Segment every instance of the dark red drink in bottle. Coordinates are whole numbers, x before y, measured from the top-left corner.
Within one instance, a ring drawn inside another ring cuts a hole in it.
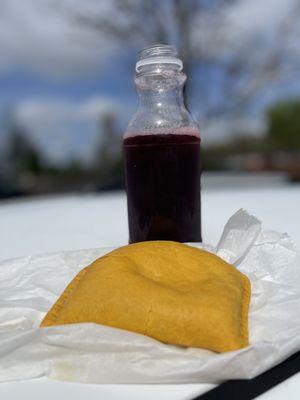
[[[136,67],[137,72],[135,80],[140,98],[139,108],[129,124],[123,143],[124,150],[130,243],[151,240],[172,240],[182,242],[201,242],[200,178],[200,138],[198,129],[183,104],[182,89],[186,77],[182,72],[182,63],[177,57],[176,51],[173,47],[164,45],[157,45],[142,51]]]

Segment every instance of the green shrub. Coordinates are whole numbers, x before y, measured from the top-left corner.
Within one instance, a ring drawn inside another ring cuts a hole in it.
[[[293,100],[282,102],[276,104],[269,109],[267,113],[268,125],[268,129],[267,133],[268,137],[273,145],[276,149],[287,150],[300,150],[300,99],[296,100]]]

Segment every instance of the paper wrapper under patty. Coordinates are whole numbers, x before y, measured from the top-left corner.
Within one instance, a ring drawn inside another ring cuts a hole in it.
[[[221,353],[195,348],[183,348],[164,344],[146,336],[97,324],[76,324],[39,328],[41,321],[67,285],[80,270],[112,249],[98,249],[56,253],[5,261],[0,264],[0,381],[35,378],[45,375],[52,378],[81,382],[108,383],[171,383],[214,382],[230,379],[251,378],[279,363],[300,348],[300,321],[298,317],[300,309],[300,262],[299,255],[287,235],[274,232],[261,231],[261,223],[241,210],[231,218],[226,225],[221,240],[216,248],[208,247],[248,276],[251,282],[252,292],[249,313],[249,346],[240,350]]]

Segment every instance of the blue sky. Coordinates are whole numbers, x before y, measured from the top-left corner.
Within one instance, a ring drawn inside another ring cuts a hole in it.
[[[125,57],[113,57],[109,63],[95,71],[78,76],[63,77],[59,79],[32,72],[20,67],[7,70],[0,73],[0,116],[7,109],[22,109],[33,102],[48,105],[49,111],[49,117],[45,116],[44,122],[40,123],[35,112],[32,117],[22,121],[30,135],[31,139],[44,156],[45,163],[62,164],[68,163],[72,159],[78,158],[84,162],[92,159],[94,150],[98,146],[97,142],[101,133],[93,118],[82,118],[72,114],[68,121],[63,118],[53,121],[51,117],[56,104],[62,111],[76,105],[80,108],[84,107],[87,102],[96,100],[115,104],[117,109],[118,126],[121,134],[125,129],[130,115],[137,105],[137,99],[133,82],[133,75],[134,63]],[[1,136],[1,116],[0,118],[0,140],[7,139],[4,131]],[[101,104],[99,112],[101,115]]]
[[[78,76],[63,77],[59,79],[40,74],[21,67],[13,68],[0,73],[0,112],[11,106],[18,108],[32,102],[50,104],[49,108],[53,108],[53,104],[61,105],[62,110],[76,103],[80,107],[93,98],[106,100],[116,104],[119,130],[121,134],[126,128],[127,123],[137,104],[137,99],[133,79],[135,61],[133,57],[112,57],[110,62],[94,71]],[[100,132],[93,122],[72,116],[69,121],[51,121],[51,111],[42,123],[35,120],[35,113],[30,120],[26,119],[25,126],[30,133],[32,139],[40,150],[45,156],[45,161],[55,164],[68,162],[72,159],[91,160]],[[199,110],[211,102],[217,104],[223,101],[222,94],[222,86],[223,72],[219,67],[205,68],[194,66],[192,73],[193,78],[190,82],[193,96],[190,100],[190,107],[195,117],[199,117]],[[247,107],[249,117],[254,120],[261,115],[262,107],[284,94],[297,96],[300,92],[300,85],[293,82],[289,84],[278,85],[277,89],[272,88],[264,89],[261,93],[257,93]],[[213,136],[220,140],[224,137],[223,131],[213,131]],[[200,114],[200,128],[201,126],[201,112]]]
[[[135,61],[140,44],[129,41],[125,43],[107,38],[101,33],[89,30],[82,30],[63,13],[57,11],[52,0],[2,0],[0,6],[0,147],[5,135],[1,114],[10,107],[14,107],[18,118],[25,127],[40,150],[56,164],[77,156],[86,159],[91,156],[96,139],[101,136],[99,117],[110,109],[114,110],[121,134],[137,104],[137,100],[133,80]],[[204,144],[212,140],[225,140],[237,131],[262,132],[264,121],[264,108],[278,99],[300,96],[300,16],[294,11],[298,0],[239,0],[232,3],[221,13],[195,15],[191,31],[193,35],[193,53],[207,60],[205,68],[194,67],[192,76],[187,77],[193,89],[189,103],[194,116],[199,117]],[[113,15],[113,1],[73,1],[71,6],[85,11],[91,6],[94,13]],[[231,62],[233,60],[243,67],[243,75],[225,75],[221,62]],[[212,105],[233,106],[226,115],[213,115],[206,119],[206,110]],[[243,111],[238,110],[241,96],[250,87],[253,92]],[[273,76],[272,61],[275,55],[279,60],[278,75]],[[117,24],[124,22],[122,15],[116,15],[115,20]],[[226,86],[237,89],[230,94],[226,94]]]
[[[0,105],[5,105],[18,102],[30,98],[58,98],[76,102],[91,97],[100,95],[117,98],[119,102],[135,102],[135,92],[132,79],[133,70],[130,72],[130,64],[123,59],[112,62],[108,65],[86,76],[72,77],[68,79],[52,80],[46,77],[40,76],[33,72],[24,70],[20,67],[16,68],[0,73]],[[134,63],[131,67],[134,68]]]

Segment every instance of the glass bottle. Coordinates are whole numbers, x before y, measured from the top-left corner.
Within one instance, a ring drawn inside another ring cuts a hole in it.
[[[129,238],[129,243],[152,240],[171,240],[181,242],[201,242],[200,175],[200,136],[198,127],[185,107],[183,100],[183,87],[186,77],[182,70],[182,62],[177,56],[177,51],[173,46],[165,45],[155,45],[141,51],[136,66],[135,82],[139,98],[139,106],[129,123],[123,138],[123,143],[128,210]]]

